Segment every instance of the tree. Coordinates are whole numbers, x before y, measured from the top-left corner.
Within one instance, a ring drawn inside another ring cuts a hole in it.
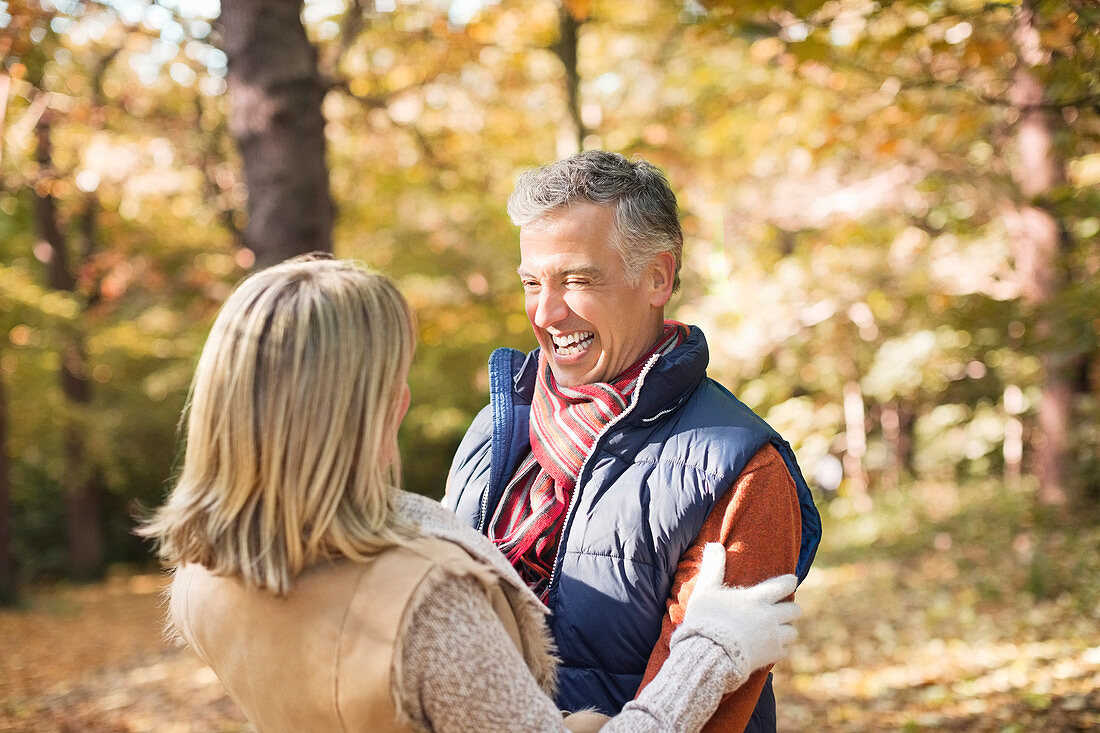
[[[0,376],[0,606],[16,604],[17,598],[17,570],[13,544],[12,527],[11,477],[8,449],[8,407],[6,386]]]
[[[1048,95],[1037,72],[1048,63],[1049,52],[1043,47],[1037,3],[1026,0],[1016,9],[1016,25],[1013,36],[1018,57],[1010,91],[1012,104],[1018,115],[1015,132],[1016,154],[1012,174],[1019,191],[1013,238],[1014,257],[1021,280],[1023,300],[1036,314],[1036,326],[1046,378],[1038,411],[1035,460],[1039,482],[1038,497],[1044,504],[1063,505],[1068,500],[1067,477],[1070,467],[1069,437],[1073,423],[1075,374],[1080,368],[1080,356],[1061,349],[1054,337],[1057,315],[1054,311],[1067,284],[1066,261],[1070,243],[1063,227],[1052,211],[1054,190],[1066,182],[1065,166],[1054,140],[1055,131],[1054,110],[1049,106]]]
[[[196,353],[211,317],[248,260],[234,257],[230,239],[218,225],[225,211],[242,208],[244,197],[223,120],[224,55],[208,44],[209,18],[175,17],[161,5],[120,9],[97,3],[45,4],[10,3],[0,18],[1,83],[7,78],[0,204],[0,332],[7,340],[0,363],[9,416],[6,448],[10,461],[11,530],[22,577],[69,575],[80,578],[96,576],[105,561],[144,561],[148,551],[130,534],[132,503],[157,504],[172,469],[177,424]]]
[[[102,480],[88,458],[86,446],[89,426],[85,413],[92,398],[84,338],[80,324],[76,323],[60,335],[60,384],[65,398],[63,491],[65,499],[65,529],[69,571],[78,581],[97,578],[104,571],[105,551]],[[41,178],[35,190],[35,211],[38,230],[45,245],[49,285],[54,291],[77,296],[77,284],[68,240],[59,221],[56,201],[51,191],[54,176],[51,137],[51,114],[44,114],[38,122],[36,154]],[[93,245],[94,203],[90,197],[82,219],[85,244],[84,251],[78,258],[78,266],[91,255]]]
[[[239,144],[248,194],[248,221],[243,242],[255,255],[256,267],[266,267],[303,252],[332,250],[333,211],[325,153],[325,121],[320,108],[326,91],[317,70],[317,55],[300,21],[302,0],[237,0],[222,3],[221,22],[228,65],[227,87],[232,101],[230,129]]]
[[[578,67],[579,35],[585,21],[584,15],[588,9],[588,2],[582,2],[563,0],[558,10],[559,22],[559,37],[553,48],[563,66],[568,115],[576,143],[576,151],[584,150],[584,142],[588,132],[582,118],[580,92],[581,81]]]
[[[804,371],[820,375],[824,353],[851,352],[862,363],[860,385],[888,402],[915,394],[904,381],[889,384],[889,373],[906,380],[915,372],[889,366],[885,355],[906,359],[899,346],[920,335],[932,348],[915,397],[912,426],[924,439],[913,444],[916,456],[942,450],[945,465],[1019,463],[1015,441],[1026,435],[1025,459],[1038,478],[1038,499],[1061,504],[1092,453],[1070,429],[1090,387],[1085,368],[1097,350],[1097,335],[1084,306],[1100,307],[1094,286],[1098,263],[1088,241],[1096,232],[1095,176],[1088,163],[1096,148],[1100,78],[1095,60],[1100,44],[1100,14],[1093,3],[900,2],[856,4],[804,1],[790,3],[705,1],[704,26],[749,44],[748,55],[758,61],[757,77],[769,73],[771,102],[793,90],[798,99],[772,108],[783,111],[779,133],[752,137],[760,148],[749,160],[784,159],[782,137],[790,138],[786,162],[810,171],[787,195],[761,201],[763,216],[747,207],[733,215],[747,231],[763,220],[797,242],[784,250],[783,269],[801,267],[815,276],[797,285],[820,291],[821,309],[835,318],[852,311],[836,303],[870,308],[866,331],[883,334],[878,355],[859,343],[825,342],[823,324],[807,330],[817,360]],[[844,210],[827,220],[800,215],[827,208],[828,191],[809,199],[813,179],[834,167],[849,183]],[[865,287],[854,258],[860,249],[896,271],[889,288]],[[886,419],[881,439],[897,443],[897,425],[906,424],[874,405],[869,413]],[[979,428],[986,420],[1002,422],[1006,454]],[[997,395],[1013,393],[1020,384],[1027,395],[1024,406],[1000,407]],[[830,242],[842,241],[843,270],[828,268]],[[756,316],[774,324],[783,309]],[[858,191],[859,181],[889,183]],[[776,175],[797,184],[794,171]]]

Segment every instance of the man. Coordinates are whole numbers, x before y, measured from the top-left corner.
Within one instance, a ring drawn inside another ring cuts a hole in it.
[[[788,443],[707,374],[708,350],[701,330],[664,319],[664,308],[679,283],[682,243],[676,199],[663,175],[652,165],[602,151],[588,151],[523,174],[507,204],[510,217],[520,228],[520,267],[527,314],[540,348],[528,354],[500,348],[490,358],[490,403],[472,423],[454,459],[444,504],[492,539],[551,610],[550,627],[562,659],[557,703],[566,711],[590,707],[613,715],[646,684],[667,658],[669,637],[683,616],[706,541],[720,541],[727,549],[726,584],[748,585],[787,572],[805,578],[820,538],[820,520]],[[775,730],[775,708],[768,671],[763,670],[723,701],[706,730]]]

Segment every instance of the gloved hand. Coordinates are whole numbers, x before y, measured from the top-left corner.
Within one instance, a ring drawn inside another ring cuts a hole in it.
[[[801,615],[801,610],[794,601],[780,602],[793,593],[797,585],[797,579],[793,574],[775,577],[750,587],[738,588],[724,586],[725,549],[720,543],[708,543],[704,548],[703,559],[694,589],[687,603],[684,620],[671,637],[670,644],[674,645],[680,640],[695,635],[705,636],[726,650],[741,681],[755,670],[773,664],[787,655],[789,645],[797,635],[791,623]]]

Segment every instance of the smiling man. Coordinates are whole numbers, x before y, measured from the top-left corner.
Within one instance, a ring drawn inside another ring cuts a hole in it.
[[[670,636],[680,622],[707,542],[721,542],[727,549],[726,584],[749,585],[786,572],[805,577],[820,538],[820,520],[789,445],[760,418],[706,374],[709,355],[701,330],[664,318],[665,306],[679,285],[682,239],[675,197],[663,175],[651,164],[600,151],[588,151],[523,174],[508,204],[509,215],[520,228],[520,266],[526,312],[540,347],[528,354],[501,348],[490,357],[490,403],[469,428],[453,462],[444,504],[492,539],[551,610],[550,626],[562,660],[557,702],[565,711],[591,707],[612,716],[646,685],[667,658]],[[777,717],[767,669],[725,699],[705,731],[774,731]]]

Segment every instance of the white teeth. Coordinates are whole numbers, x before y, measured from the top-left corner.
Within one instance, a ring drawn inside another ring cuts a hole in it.
[[[553,335],[552,338],[554,344],[559,347],[566,347],[592,338],[594,334],[591,332],[574,332],[574,333],[563,335]]]
[[[552,340],[557,354],[565,356],[571,356],[581,353],[587,349],[594,337],[593,332],[577,332],[565,335],[553,335]]]

